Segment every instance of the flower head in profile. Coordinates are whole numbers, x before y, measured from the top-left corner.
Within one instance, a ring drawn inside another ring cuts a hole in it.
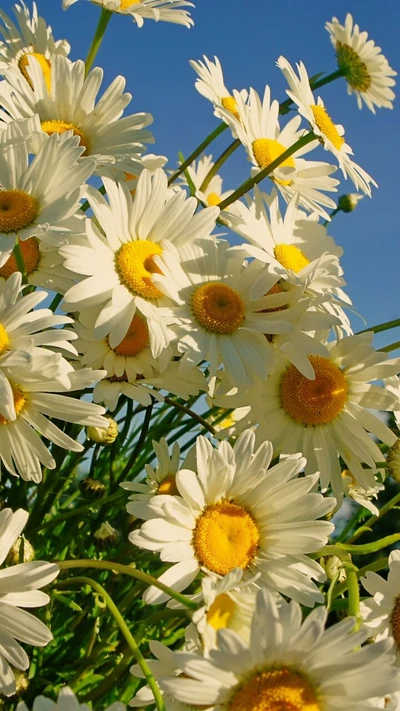
[[[367,571],[365,577],[361,579],[362,584],[365,589],[372,597],[364,600],[361,604],[361,613],[364,625],[368,630],[370,635],[380,640],[389,638],[395,645],[398,665],[400,665],[400,550],[393,550],[389,556],[389,573],[386,580],[373,571]]]
[[[163,21],[183,25],[189,28],[194,24],[192,19],[188,11],[181,9],[185,7],[193,7],[192,3],[185,0],[90,0],[93,2],[112,12],[130,16],[136,23],[138,27],[142,27],[145,19],[151,19],[157,21]],[[63,0],[63,7],[64,11],[78,0]]]
[[[368,33],[360,30],[358,25],[354,24],[352,15],[348,12],[343,26],[335,16],[331,22],[327,22],[325,26],[329,33],[332,44],[335,49],[338,66],[347,82],[349,94],[355,94],[358,106],[361,110],[363,103],[375,114],[375,107],[392,109],[395,95],[391,88],[396,84],[393,78],[397,73],[390,66],[387,60],[373,40],[368,39]]]
[[[40,589],[56,578],[59,572],[58,565],[41,561],[34,561],[22,563],[12,566],[3,565],[10,550],[17,540],[25,526],[29,515],[26,511],[20,509],[13,513],[11,509],[5,508],[0,513],[0,636],[1,640],[0,653],[0,693],[9,696],[15,693],[15,681],[12,669],[25,670],[29,668],[29,657],[19,643],[35,646],[45,646],[53,639],[49,628],[23,608],[41,607],[49,602],[51,598]]]
[[[204,62],[191,60],[190,64],[198,76],[195,86],[198,92],[212,103],[214,107],[214,114],[219,118],[224,120],[224,110],[239,119],[236,98],[230,93],[226,87],[221,64],[218,58],[214,55],[214,62],[203,55]],[[247,91],[243,90],[239,93],[245,102],[247,98]]]
[[[203,183],[206,179],[209,173],[214,167],[214,163],[211,155],[201,157],[198,162],[194,162],[187,169],[187,173],[196,191],[195,195],[205,206],[213,206],[217,205],[228,197],[232,192],[231,190],[223,191],[222,185],[223,181],[221,176],[217,174],[212,176],[211,180],[203,188]],[[186,186],[189,184],[185,176],[180,177],[180,184]]]

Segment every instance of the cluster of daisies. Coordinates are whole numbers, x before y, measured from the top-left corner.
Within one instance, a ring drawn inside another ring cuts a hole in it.
[[[219,59],[193,62],[197,90],[213,104],[215,115],[233,135],[233,150],[243,145],[251,164],[250,177],[269,178],[269,193],[257,187],[244,201],[224,189],[211,154],[172,175],[165,170],[166,158],[145,152],[153,141],[150,113],[126,113],[132,99],[120,75],[98,97],[104,71],[69,59],[69,43],[55,38],[43,19],[22,2],[15,6],[16,23],[0,10],[0,356],[0,468],[27,481],[41,482],[42,468],[55,469],[52,445],[76,452],[82,451],[82,426],[110,429],[108,416],[129,398],[146,408],[169,393],[185,400],[199,394],[228,414],[218,427],[208,426],[221,441],[217,447],[201,435],[182,464],[178,444],[170,456],[166,440],[154,444],[160,462],[144,482],[124,482],[131,496],[126,509],[140,522],[129,538],[133,545],[159,555],[165,570],[143,596],[148,604],[180,605],[174,593],[186,592],[195,608],[179,653],[155,642],[150,646],[155,659],[148,661],[168,711],[202,708],[231,711],[268,711],[279,708],[309,711],[397,707],[400,691],[400,555],[392,552],[388,581],[371,572],[361,581],[370,596],[362,605],[363,624],[357,632],[352,617],[326,629],[324,585],[329,573],[316,556],[335,529],[330,517],[348,495],[373,513],[386,476],[385,451],[393,473],[400,477],[396,434],[374,410],[400,414],[399,359],[374,350],[371,333],[352,334],[340,249],[328,232],[330,210],[336,210],[337,168],[364,195],[370,195],[375,180],[354,161],[342,127],[333,123],[302,62],[294,69],[283,56],[276,63],[288,85],[288,99],[279,105],[267,85],[262,97],[253,89],[228,92]],[[41,647],[52,639],[46,626],[21,608],[45,605],[49,598],[41,589],[57,577],[57,565],[38,561],[16,563],[10,555],[28,518],[26,511],[0,511],[0,592],[0,691],[9,697],[16,689],[13,669],[25,670],[30,662],[19,642]],[[392,108],[394,73],[379,49],[348,15],[343,27],[335,17],[327,26],[341,73],[360,106]],[[130,15],[140,27],[146,18],[192,26],[184,0],[92,0],[104,10]],[[57,705],[39,696],[33,710],[80,708],[72,690],[64,688]],[[153,702],[153,690],[144,685],[130,704],[143,707]],[[333,162],[311,160],[308,154],[322,146]],[[236,235],[236,247],[226,239],[227,228]],[[302,621],[301,605],[315,609]],[[360,197],[360,192],[348,197],[348,210]],[[292,104],[298,109],[292,119],[284,117]],[[132,674],[143,677],[143,666],[132,667]],[[51,307],[40,307],[52,292]],[[63,0],[65,10],[77,0]]]

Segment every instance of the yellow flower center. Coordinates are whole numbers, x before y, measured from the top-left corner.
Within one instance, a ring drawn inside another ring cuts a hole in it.
[[[217,206],[219,205],[221,201],[221,197],[216,193],[215,192],[211,192],[207,197],[207,202],[209,206]]]
[[[21,414],[26,404],[26,398],[23,392],[17,387],[12,387],[14,403],[14,405],[17,417]],[[8,420],[1,415],[0,416],[0,425],[6,425],[12,422]]]
[[[88,155],[90,148],[90,142],[87,136],[76,126],[72,122],[56,119],[52,120],[41,121],[41,126],[42,130],[48,134],[49,136],[55,133],[61,134],[67,131],[72,131],[74,135],[79,137],[81,146],[85,147],[84,155]]]
[[[7,349],[10,341],[9,338],[8,334],[4,326],[0,323],[0,355]]]
[[[301,250],[297,246],[289,244],[277,244],[274,249],[274,255],[277,260],[283,267],[296,273],[300,272],[305,267],[310,263]]]
[[[29,275],[36,270],[39,263],[40,257],[39,245],[38,240],[34,237],[24,241],[19,241],[19,245],[23,256],[26,273]],[[14,273],[20,270],[19,269],[14,255],[13,253],[1,268],[0,266],[0,277],[7,279]]]
[[[37,200],[29,194],[20,190],[0,190],[0,232],[7,233],[17,232],[22,229],[30,225],[34,220],[38,214],[39,210]]]
[[[116,269],[121,282],[132,294],[137,295],[150,300],[161,298],[163,295],[156,286],[152,283],[152,273],[162,274],[161,270],[157,266],[154,261],[154,257],[162,254],[162,248],[156,243],[146,240],[136,240],[124,244],[117,252],[115,258]]]
[[[341,474],[342,476],[342,478],[347,478],[346,477],[350,479],[350,486],[355,487],[357,486],[357,482],[354,476],[349,469],[344,469]]]
[[[366,65],[352,47],[339,41],[336,44],[336,54],[339,68],[342,69],[345,78],[350,85],[355,91],[364,92],[368,91],[372,83],[372,79],[369,73]]]
[[[218,595],[210,607],[206,615],[207,623],[216,630],[223,629],[229,626],[230,621],[236,609],[236,604],[229,595],[223,593]]]
[[[206,507],[197,522],[193,538],[193,546],[199,562],[211,571],[224,576],[235,567],[246,568],[250,565],[256,553],[260,537],[256,523],[250,513],[241,506],[230,502],[221,502]]]
[[[279,668],[258,672],[249,680],[240,686],[227,706],[228,711],[321,711],[321,707],[318,701],[317,691],[309,681],[299,672],[285,668]]]
[[[163,480],[160,484],[156,493],[158,495],[180,495],[176,485],[176,478],[174,474],[171,474]]]
[[[128,9],[133,6],[137,4],[140,4],[141,0],[120,0],[120,10],[124,10]]]
[[[277,283],[267,292],[266,296],[267,296],[280,293],[285,293],[285,291],[281,285]],[[263,309],[258,313],[269,313],[281,311],[288,309],[287,304],[284,304],[284,305],[272,308]],[[286,245],[281,245],[284,246]]]
[[[240,117],[238,112],[236,99],[232,96],[221,97],[221,103],[223,107],[224,108],[232,114],[235,118],[239,120]]]
[[[315,371],[315,380],[309,380],[296,369],[294,365],[290,365],[285,372],[280,383],[280,394],[282,407],[294,420],[305,425],[316,425],[327,424],[336,418],[343,409],[347,399],[348,385],[344,374],[338,366],[327,358],[316,356],[310,356],[309,359]]]
[[[42,54],[34,52],[28,52],[21,56],[18,62],[18,67],[26,80],[32,89],[34,89],[32,81],[26,68],[29,66],[29,58],[34,57],[38,61],[43,72],[47,90],[50,95],[51,91],[51,65],[49,60]]]
[[[143,319],[136,315],[133,319],[126,335],[122,341],[113,349],[115,353],[122,356],[131,357],[135,356],[141,352],[148,344],[149,340],[149,336],[147,324]]]
[[[339,133],[335,125],[324,107],[320,105],[311,105],[310,107],[313,113],[315,122],[319,129],[323,134],[332,144],[339,151],[345,142],[345,140]]]
[[[245,317],[245,308],[243,300],[237,292],[231,287],[225,284],[214,282],[210,282],[197,288],[193,294],[191,300],[191,307],[194,318],[208,331],[221,334],[232,334],[239,328]]]
[[[266,168],[287,150],[287,148],[279,142],[273,139],[261,138],[253,141],[252,146],[254,157],[259,167],[262,169]],[[291,156],[281,163],[279,167],[295,167],[294,158]],[[275,181],[283,185],[290,185],[292,181],[290,180],[280,180],[270,175]]]
[[[399,651],[400,649],[400,596],[396,598],[395,604],[392,611],[390,621],[392,630],[392,634],[396,644]]]

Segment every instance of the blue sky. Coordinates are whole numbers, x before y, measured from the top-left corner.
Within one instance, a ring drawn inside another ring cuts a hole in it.
[[[189,67],[189,60],[217,54],[223,65],[227,86],[231,89],[253,86],[261,93],[268,82],[277,100],[285,99],[285,81],[274,63],[281,53],[292,62],[303,60],[311,75],[321,71],[331,72],[336,68],[334,52],[323,24],[335,15],[343,23],[347,11],[351,12],[356,22],[380,45],[393,68],[400,70],[400,44],[397,39],[400,23],[400,4],[394,0],[334,0],[330,2],[285,0],[277,3],[266,0],[197,0],[193,15],[196,25],[191,29],[147,20],[141,30],[127,17],[114,15],[95,63],[105,69],[105,86],[118,74],[124,74],[133,99],[128,111],[150,111],[154,117],[153,131],[157,142],[151,151],[168,156],[171,168],[176,165],[178,150],[187,155],[217,124],[210,104],[194,90],[194,71]],[[356,309],[370,325],[400,316],[399,225],[399,101],[393,110],[379,110],[375,116],[367,109],[358,110],[354,96],[348,98],[344,79],[321,89],[321,94],[334,121],[345,125],[347,142],[353,147],[355,159],[378,181],[379,189],[374,191],[372,200],[365,198],[351,215],[338,214],[329,231],[345,251],[342,261],[349,292]],[[61,11],[61,0],[38,0],[39,11],[52,26],[56,38],[67,38],[72,45],[71,59],[85,58],[99,15],[99,7],[85,0],[80,0],[66,12]],[[222,172],[226,189],[234,188],[248,176],[249,166],[243,150],[237,152]],[[227,131],[212,148],[213,155],[217,157],[231,140]],[[383,344],[400,337],[393,331],[377,342]],[[1,0],[2,9],[9,13],[14,2]],[[354,191],[353,185],[343,183],[341,192]],[[353,324],[356,330],[364,326],[356,317]],[[267,180],[264,189],[271,190]]]

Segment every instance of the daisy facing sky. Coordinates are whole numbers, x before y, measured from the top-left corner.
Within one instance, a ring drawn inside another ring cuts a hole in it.
[[[194,7],[193,3],[183,0],[90,0],[93,2],[112,12],[130,16],[136,23],[138,27],[142,27],[145,19],[151,19],[157,21],[163,21],[183,25],[189,28],[194,24],[189,12],[180,8],[187,7]],[[63,0],[62,5],[65,10],[78,0]]]

